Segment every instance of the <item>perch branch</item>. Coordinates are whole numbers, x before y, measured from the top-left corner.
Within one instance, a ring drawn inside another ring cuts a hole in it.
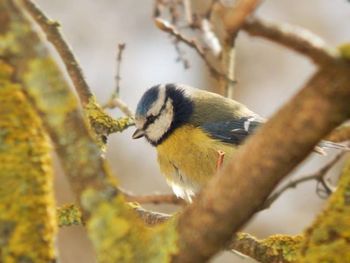
[[[309,31],[305,29],[287,24],[277,24],[260,19],[256,18],[247,19],[242,28],[246,32],[253,36],[259,36],[270,40],[285,46],[303,55],[308,57],[316,63],[319,64],[326,64],[331,62],[338,57],[337,51],[327,46],[323,39]]]

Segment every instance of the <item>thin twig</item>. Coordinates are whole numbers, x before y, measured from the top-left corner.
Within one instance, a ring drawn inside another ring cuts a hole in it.
[[[106,104],[102,107],[111,109],[118,108],[122,113],[131,118],[134,118],[134,113],[126,103],[119,98],[117,97],[113,99],[112,99],[106,103]]]
[[[125,43],[122,43],[118,44],[117,60],[116,71],[115,80],[116,86],[115,91],[112,97],[112,98],[119,97],[120,91],[120,85],[121,77],[120,73],[121,69],[121,65],[123,52],[124,51],[126,46]]]
[[[243,24],[246,19],[254,12],[262,0],[239,0],[234,6],[233,8],[225,8],[226,11],[225,11],[223,19],[226,29],[229,35],[235,35],[240,28]]]
[[[242,27],[242,29],[251,35],[255,36],[259,36],[270,40],[278,43],[286,47],[304,55],[308,57],[318,64],[325,64],[329,63],[335,59],[339,57],[338,52],[327,45],[320,37],[305,29],[287,24],[277,23],[268,22],[262,19],[254,18],[249,18]]]
[[[23,5],[31,16],[37,22],[40,27],[45,33],[47,38],[52,44],[56,49],[62,59],[63,62],[71,79],[80,99],[83,106],[87,105],[92,95],[91,91],[84,77],[81,69],[78,62],[70,48],[64,38],[59,29],[59,23],[55,21],[50,20],[31,0],[22,0]]]
[[[110,98],[106,104],[101,107],[106,108],[112,109],[117,108],[121,110],[125,115],[131,118],[135,117],[133,112],[126,103],[119,98],[120,91],[121,71],[121,66],[122,62],[123,52],[124,51],[126,46],[125,43],[121,43],[117,45],[119,46],[118,47],[116,59],[116,63],[115,84],[115,88]]]
[[[230,82],[235,83],[235,80],[233,80],[229,78],[224,74],[211,65],[203,49],[194,39],[190,39],[185,36],[179,32],[176,28],[167,21],[159,17],[155,17],[155,23],[157,27],[161,30],[170,34],[176,38],[178,40],[186,44],[190,47],[192,47],[203,60],[208,67],[211,73],[216,77],[222,78]]]
[[[184,69],[189,69],[190,65],[189,61],[188,60],[185,56],[185,52],[181,49],[180,45],[180,41],[176,38],[173,39],[173,45],[174,43],[175,50],[178,55],[176,61],[182,63],[184,67]],[[179,14],[176,7],[176,4],[173,3],[169,5],[169,13],[170,11],[171,22],[173,25],[177,25],[178,23],[179,18]]]
[[[193,20],[192,9],[191,0],[183,0],[183,2],[184,10],[187,22],[190,26],[193,24]]]
[[[162,204],[185,205],[186,203],[184,200],[172,194],[158,194],[140,195],[136,195],[124,190],[121,190],[123,194],[128,202],[136,202],[140,204],[157,204],[155,205]]]
[[[330,169],[344,156],[345,152],[342,152],[337,155],[329,162],[319,170],[316,172],[312,174],[291,181],[270,196],[263,205],[261,209],[262,210],[269,208],[273,202],[274,202],[287,190],[292,188],[296,188],[299,184],[306,182],[315,180],[321,184],[328,195],[332,193],[334,191],[333,187],[331,187],[325,178]]]

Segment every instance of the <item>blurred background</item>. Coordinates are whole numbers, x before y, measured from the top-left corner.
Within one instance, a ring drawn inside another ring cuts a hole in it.
[[[153,1],[149,0],[74,0],[36,0],[49,17],[60,22],[65,36],[79,60],[87,80],[100,103],[106,103],[113,89],[116,61],[116,49],[118,43],[126,43],[121,72],[121,98],[134,110],[138,100],[145,90],[152,85],[169,82],[185,83],[203,89],[210,89],[210,85],[214,85],[206,67],[193,50],[183,47],[192,67],[186,71],[181,63],[176,63],[177,54],[168,35],[158,30],[154,25],[152,18]],[[258,38],[252,38],[240,32],[237,42],[237,83],[234,97],[245,104],[254,111],[265,117],[269,117],[301,87],[315,69],[310,61],[282,47]],[[312,0],[306,1],[270,0],[264,2],[258,10],[258,15],[268,19],[292,23],[309,29],[323,38],[332,46],[348,41],[350,36],[350,27],[346,26],[350,18],[350,3],[345,0]],[[157,166],[155,149],[143,140],[132,140],[131,135],[134,129],[130,128],[121,134],[115,134],[109,137],[107,158],[122,187],[137,194],[160,193],[171,193]],[[316,195],[316,182],[309,182],[284,193],[271,208],[259,213],[243,230],[260,238],[273,234],[298,234],[308,226],[323,207],[325,201]],[[60,260],[64,263],[82,262],[87,263],[96,262],[94,253],[82,227],[60,228],[58,242]],[[73,197],[63,173],[57,163],[55,183],[58,205],[73,202]],[[287,180],[313,172],[334,155],[331,151],[327,157],[312,155]],[[244,259],[232,253],[224,252],[217,256],[212,262],[256,262],[250,259]],[[178,207],[166,206],[146,206],[151,209],[170,213],[176,211]],[[122,116],[118,110],[114,110],[110,113],[115,117]],[[333,172],[336,176],[338,166]]]

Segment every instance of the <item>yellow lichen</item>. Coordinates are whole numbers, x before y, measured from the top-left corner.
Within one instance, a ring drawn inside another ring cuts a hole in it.
[[[92,96],[87,104],[84,109],[84,111],[89,121],[90,127],[92,128],[92,132],[95,136],[95,138],[102,149],[106,149],[105,148],[106,139],[109,134],[117,132],[121,132],[133,124],[133,120],[129,117],[125,117],[117,119],[114,119],[105,113],[103,109],[99,106],[94,97]]]
[[[82,225],[82,215],[80,210],[76,205],[72,204],[68,204],[61,207],[57,208],[57,216],[58,226],[63,227],[61,226],[81,225]]]
[[[300,262],[308,262],[312,263],[325,262],[339,263],[350,262],[350,162],[348,162],[344,170],[339,183],[337,191],[332,195],[324,212],[320,215],[318,217],[314,223],[306,232],[306,238],[301,250],[300,257]]]
[[[46,87],[50,87],[54,86],[56,87],[54,96],[48,96],[43,99],[36,101],[36,106],[39,110],[42,109],[51,109],[54,111],[58,111],[55,109],[59,108],[61,114],[54,114],[58,112],[54,112],[52,115],[56,117],[49,119],[53,126],[63,122],[65,116],[71,112],[71,110],[77,107],[77,101],[75,97],[69,92],[65,89],[59,87],[65,85],[60,72],[52,58],[48,57],[38,58],[28,60],[27,70],[23,74],[23,82],[28,88],[28,93],[33,97],[38,97],[42,93],[42,89]]]
[[[346,43],[341,45],[338,47],[338,49],[341,55],[344,59],[350,60],[350,43]]]
[[[91,216],[87,224],[89,236],[93,243],[98,255],[98,259],[100,263],[129,262],[170,262],[171,256],[176,253],[177,249],[176,243],[177,239],[176,224],[172,220],[163,225],[152,228],[145,227],[144,223],[140,220],[132,209],[125,201],[121,195],[114,197],[107,201],[106,197],[108,194],[89,189],[84,192],[82,203],[85,209],[91,212]]]
[[[11,66],[7,65],[4,61],[0,61],[0,170],[0,262],[10,263],[14,262],[51,262],[55,259],[54,248],[54,237],[56,233],[56,221],[52,187],[53,172],[50,153],[51,149],[48,138],[45,134],[41,123],[18,85],[11,83],[9,78],[13,71]]]
[[[288,262],[294,262],[296,259],[299,249],[300,249],[303,238],[301,235],[294,236],[278,235],[273,235],[261,241],[261,244],[269,248],[268,253],[268,255],[276,256],[278,255],[282,255],[284,260]]]
[[[303,240],[303,237],[300,235],[295,236],[281,235],[273,235],[261,240],[258,239],[246,233],[237,233],[233,242],[232,248],[244,254],[246,254],[263,263],[269,263],[282,262],[287,263],[296,262],[297,256]]]

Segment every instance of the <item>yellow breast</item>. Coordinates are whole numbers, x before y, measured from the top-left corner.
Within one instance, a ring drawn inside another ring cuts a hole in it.
[[[186,187],[193,190],[195,192],[205,184],[215,173],[219,155],[218,151],[222,151],[225,153],[224,160],[229,160],[234,151],[234,147],[211,138],[199,128],[188,125],[177,128],[164,142],[157,146],[158,160],[162,174],[164,174],[170,184],[175,183],[181,187]]]

